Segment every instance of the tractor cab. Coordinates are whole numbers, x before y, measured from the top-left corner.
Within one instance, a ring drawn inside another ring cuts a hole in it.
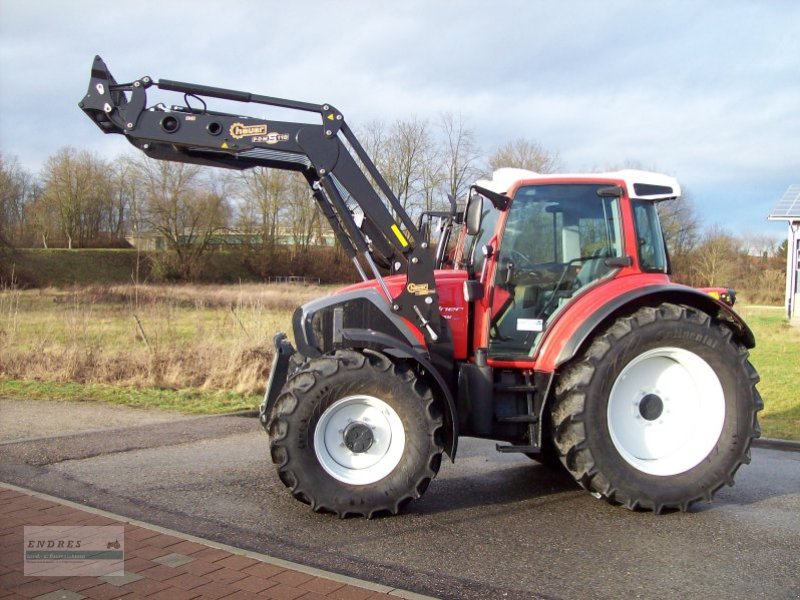
[[[644,272],[665,274],[668,270],[667,257],[654,201],[680,195],[680,188],[675,180],[658,174],[636,171],[596,174],[562,175],[544,175],[517,169],[502,169],[495,172],[493,179],[477,182],[470,200],[472,220],[463,230],[456,258],[456,266],[467,269],[472,279],[480,282],[485,318],[476,320],[487,332],[476,331],[476,340],[485,339],[489,357],[496,360],[529,360],[534,357],[544,333],[570,302],[606,280],[619,275]],[[626,242],[626,231],[633,233]]]

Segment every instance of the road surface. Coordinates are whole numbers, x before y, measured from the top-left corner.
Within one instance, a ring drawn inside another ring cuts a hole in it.
[[[424,498],[410,504],[401,516],[371,520],[337,518],[314,513],[291,497],[275,474],[267,454],[267,438],[256,419],[232,416],[192,419],[0,444],[0,480],[221,542],[313,566],[443,598],[619,598],[800,597],[800,453],[753,449],[753,463],[740,469],[735,487],[720,490],[713,505],[697,504],[691,512],[661,515],[631,512],[594,499],[567,478],[522,456],[498,454],[490,442],[462,438],[456,464],[446,462]]]

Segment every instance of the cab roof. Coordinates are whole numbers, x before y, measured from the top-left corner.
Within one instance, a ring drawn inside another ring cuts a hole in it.
[[[623,183],[629,197],[656,201],[678,198],[681,194],[680,183],[673,177],[654,172],[630,169],[599,173],[569,173],[543,174],[528,170],[516,168],[502,168],[494,171],[491,179],[484,179],[477,181],[476,185],[501,194],[507,193],[515,184],[523,182],[527,184],[547,183],[553,181],[575,180],[576,181],[597,182],[612,180]]]

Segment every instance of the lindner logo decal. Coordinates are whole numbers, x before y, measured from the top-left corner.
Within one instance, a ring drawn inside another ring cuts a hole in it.
[[[268,134],[267,133],[267,124],[251,125],[247,125],[238,122],[231,124],[230,131],[231,136],[236,139],[243,139],[241,138]]]

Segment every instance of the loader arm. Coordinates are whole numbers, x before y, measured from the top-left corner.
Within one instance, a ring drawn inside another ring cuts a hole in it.
[[[338,110],[328,104],[320,105],[195,84],[144,77],[130,83],[118,84],[98,55],[94,60],[88,92],[78,105],[104,132],[120,134],[151,158],[243,170],[257,166],[301,172],[313,191],[313,196],[348,256],[364,280],[369,279],[359,261],[360,255],[380,285],[392,311],[417,325],[424,335],[429,348],[452,358],[452,344],[445,320],[441,317],[435,280],[433,258],[419,232]],[[258,104],[320,114],[321,125],[261,119],[207,110],[203,97]],[[391,272],[405,272],[407,284],[398,296],[392,297],[375,262],[373,252],[389,261]],[[185,105],[166,107],[163,103],[147,108],[147,88],[152,87],[184,94]],[[355,203],[363,214],[363,220],[359,223],[351,207]],[[201,108],[190,106],[187,97],[193,97]],[[399,221],[395,220],[387,205],[394,211]]]

